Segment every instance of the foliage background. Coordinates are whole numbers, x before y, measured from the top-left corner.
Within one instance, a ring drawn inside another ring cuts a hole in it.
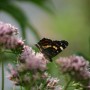
[[[19,28],[20,36],[18,37],[23,37],[23,38],[27,44],[31,46],[36,50],[36,47],[33,45],[36,43],[42,38],[44,37],[56,40],[59,40],[64,39],[68,41],[69,43],[69,44],[68,48],[56,57],[54,59],[59,57],[62,56],[67,56],[76,53],[82,54],[83,55],[89,59],[90,57],[90,45],[89,47],[90,41],[90,1],[88,0],[0,0],[0,21],[10,23],[18,28]],[[48,66],[53,69],[50,69],[50,71],[53,75],[58,76],[59,76],[56,68],[55,67],[54,65],[53,67],[51,66],[55,64],[53,63]],[[14,56],[5,54],[7,55],[6,56],[5,62],[7,62],[6,64],[10,62],[13,62],[14,58]],[[7,85],[7,79],[5,79],[5,90],[8,88],[8,90],[12,89],[12,84],[9,80]],[[11,61],[8,61],[9,60]]]

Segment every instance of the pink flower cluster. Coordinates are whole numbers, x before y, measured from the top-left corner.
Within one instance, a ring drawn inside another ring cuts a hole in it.
[[[17,34],[17,28],[16,28],[10,24],[6,23],[0,22],[0,37],[3,36],[8,35],[12,36],[10,35]]]
[[[37,81],[39,81],[39,85],[37,90],[42,90],[43,86],[47,89],[56,90],[62,90],[62,88],[61,87],[57,87],[60,89],[56,89],[56,88],[57,85],[59,80],[56,78],[49,77],[49,75],[47,74],[45,74],[45,72],[48,68],[47,67],[48,62],[49,62],[44,56],[42,53],[35,53],[35,51],[30,47],[24,44],[23,40],[20,39],[14,36],[17,34],[17,28],[16,28],[10,24],[0,22],[0,47],[1,49],[5,49],[13,51],[12,53],[16,52],[18,56],[17,60],[18,62],[15,67],[11,67],[13,66],[9,64],[9,69],[10,75],[7,77],[16,85],[20,85],[24,87],[27,86],[32,85],[32,87],[31,89],[33,90],[33,87],[36,90],[34,86],[35,86]],[[74,80],[79,82],[86,81],[87,83],[87,88],[89,88],[88,90],[90,89],[90,83],[89,85],[90,79],[90,72],[88,66],[89,68],[89,62],[86,60],[81,56],[78,56],[74,55],[69,57],[60,58],[56,61],[60,68],[63,73],[68,73],[73,79]],[[83,85],[86,85],[82,83],[80,83]],[[45,83],[41,82],[44,81],[45,81]],[[18,52],[20,53],[17,53]],[[43,85],[44,84],[46,85]]]
[[[16,69],[11,66],[13,65],[9,64],[8,63],[9,71],[10,74],[7,76],[9,80],[14,81],[12,82],[16,85],[18,85],[19,81],[18,77],[19,79],[19,75]]]
[[[17,58],[18,64],[17,62],[16,66],[13,67],[13,66],[9,64],[8,66],[9,68],[9,73],[10,73],[8,77],[11,81],[13,81],[14,84],[17,85],[25,86],[30,85],[31,81],[32,82],[31,80],[36,80],[37,82],[37,79],[43,79],[43,77],[42,76],[45,71],[46,69],[47,71],[47,65],[48,61],[44,56],[42,53],[35,53],[35,51],[30,47],[25,45],[23,41],[20,39],[16,37],[17,32],[17,28],[13,26],[10,24],[0,22],[0,45],[1,49],[5,50],[9,50],[14,51],[11,53],[17,53],[17,54],[18,56],[18,60]],[[38,75],[39,72],[39,77]],[[48,77],[44,78],[45,79]],[[20,52],[18,53],[16,52]],[[30,74],[32,73],[32,75]],[[30,76],[31,75],[31,78]]]
[[[74,76],[78,79],[88,79],[90,78],[90,72],[88,68],[89,66],[89,62],[85,60],[82,56],[78,56],[74,55],[69,57],[64,58],[66,57],[62,58],[59,58],[57,61],[57,62],[60,66],[61,70],[65,73],[68,72],[72,75],[76,75]],[[81,77],[82,78],[80,78],[80,77]]]
[[[16,28],[10,24],[0,22],[0,47],[2,47],[6,49],[18,49],[19,47],[23,47],[24,43],[21,39],[16,38],[14,35],[17,34],[17,28]]]
[[[19,60],[21,64],[26,67],[27,70],[38,70],[43,71],[47,69],[47,63],[48,63],[47,59],[45,59],[44,55],[41,53],[35,53],[34,49],[33,51],[32,48],[28,47],[29,46],[24,46],[24,48],[21,54],[18,59],[18,62]],[[20,69],[20,65],[18,68]]]
[[[30,79],[29,75],[25,74],[25,75],[20,76],[20,74],[17,69],[18,68],[14,68],[11,64],[8,64],[9,70],[9,75],[7,76],[9,80],[11,80],[12,81],[14,85],[19,85],[23,86],[27,84],[27,83],[30,84]],[[23,78],[20,77],[24,76],[23,77]]]

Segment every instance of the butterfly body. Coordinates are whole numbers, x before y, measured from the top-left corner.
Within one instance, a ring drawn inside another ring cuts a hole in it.
[[[40,40],[36,45],[44,55],[46,57],[47,57],[51,62],[53,57],[54,57],[62,51],[64,50],[62,49],[64,49],[68,46],[68,42],[64,40],[58,41],[56,40],[54,41],[50,39],[44,38]]]

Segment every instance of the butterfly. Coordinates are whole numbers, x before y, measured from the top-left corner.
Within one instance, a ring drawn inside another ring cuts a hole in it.
[[[43,53],[45,57],[49,59],[51,61],[53,60],[51,59],[61,52],[68,46],[68,42],[64,40],[59,41],[57,40],[53,40],[45,38],[41,39],[36,45],[37,49],[38,47],[41,52],[42,53]]]

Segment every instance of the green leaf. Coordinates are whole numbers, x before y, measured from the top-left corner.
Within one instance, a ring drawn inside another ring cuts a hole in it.
[[[46,3],[48,3],[52,6],[53,6],[51,0],[18,0],[16,1],[21,1],[22,3],[22,1],[30,3],[33,3],[41,8],[46,11],[54,15],[54,11],[48,6],[47,5]]]

